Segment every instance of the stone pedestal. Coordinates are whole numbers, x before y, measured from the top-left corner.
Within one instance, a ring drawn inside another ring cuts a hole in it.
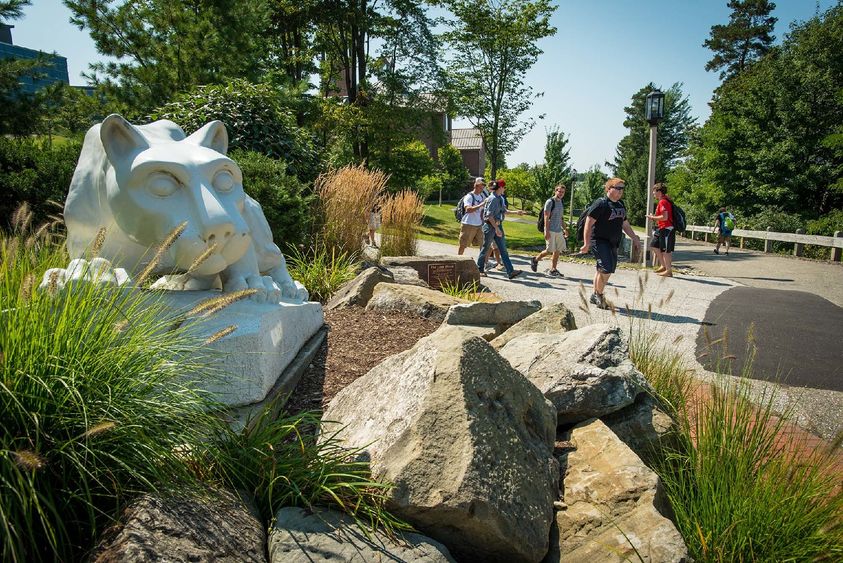
[[[207,345],[205,350],[212,374],[198,383],[205,389],[213,393],[219,401],[230,406],[242,406],[262,401],[302,347],[325,323],[321,304],[314,302],[296,303],[262,304],[245,298],[206,318],[190,318],[186,321],[203,337],[209,337],[229,326],[237,326],[233,332]],[[166,293],[162,298],[175,311],[187,311],[202,301],[221,296],[219,291],[179,291]]]

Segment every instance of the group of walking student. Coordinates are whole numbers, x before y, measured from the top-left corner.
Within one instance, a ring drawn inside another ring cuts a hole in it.
[[[617,268],[619,247],[624,233],[631,239],[635,251],[641,248],[641,240],[631,227],[622,198],[626,187],[624,179],[611,177],[604,185],[605,194],[593,202],[584,212],[581,254],[589,253],[596,258],[596,270],[589,302],[602,309],[610,308],[603,294],[610,278]],[[501,180],[484,185],[483,178],[476,178],[473,191],[463,198],[462,205],[465,211],[461,223],[458,254],[463,254],[466,247],[475,244],[480,247],[477,265],[481,275],[486,275],[487,258],[494,245],[500,254],[499,261],[504,267],[510,280],[522,273],[513,268],[507,251],[503,223],[506,212],[505,183]],[[664,183],[656,183],[651,190],[657,201],[654,212],[646,217],[655,222],[650,249],[657,276],[673,277],[672,254],[675,246],[676,232],[674,220],[674,207]],[[560,253],[567,249],[568,228],[564,220],[564,199],[566,188],[562,183],[555,187],[553,196],[545,202],[542,210],[546,248],[531,259],[531,270],[536,273],[540,261],[547,256],[551,256],[551,267],[547,274],[554,277],[565,277],[557,268]],[[720,245],[725,243],[728,254],[734,218],[722,207],[716,223],[719,240],[714,252],[719,254]]]

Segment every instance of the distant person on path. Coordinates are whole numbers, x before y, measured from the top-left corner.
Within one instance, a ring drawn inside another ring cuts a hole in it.
[[[735,225],[735,221],[734,217],[725,207],[721,207],[715,221],[715,228],[718,235],[718,241],[714,251],[715,254],[719,254],[720,245],[725,244],[725,255],[728,255],[731,244],[731,238]]]
[[[672,277],[672,253],[675,247],[675,231],[673,219],[673,206],[667,195],[667,187],[662,183],[658,183],[653,186],[653,196],[659,198],[654,215],[647,215],[647,218],[657,222],[653,235],[651,246],[654,257],[653,262],[659,266],[654,270],[659,275],[665,277]]]
[[[465,212],[461,220],[458,248],[458,254],[462,256],[467,246],[474,245],[482,247],[484,240],[482,229],[483,222],[482,213],[486,197],[484,194],[484,179],[481,177],[476,178],[473,186],[473,190],[463,197],[463,204]]]
[[[539,261],[551,254],[551,269],[547,272],[552,277],[565,277],[557,270],[558,259],[561,252],[567,249],[568,228],[564,223],[564,198],[566,187],[562,184],[555,186],[554,195],[545,202],[542,212],[544,216],[544,236],[547,248],[531,259],[531,268],[533,272],[537,271]]]
[[[375,238],[375,232],[381,225],[381,209],[379,204],[375,203],[370,210],[368,218],[368,243],[375,248],[378,248]]]
[[[597,260],[594,282],[594,291],[589,301],[601,309],[609,309],[604,294],[604,290],[612,273],[614,273],[617,265],[618,247],[624,232],[631,238],[634,248],[640,248],[641,241],[628,222],[625,206],[621,201],[626,183],[620,178],[611,178],[604,185],[606,195],[595,202],[589,210],[584,224],[583,239],[584,243],[579,253],[591,252]]]
[[[503,264],[510,280],[516,277],[522,272],[514,269],[508,256],[502,222],[505,212],[505,206],[503,202],[503,194],[505,190],[505,183],[501,185],[494,183],[490,186],[492,194],[485,202],[483,212],[484,223],[482,227],[484,235],[484,242],[477,260],[477,265],[481,275],[485,275],[486,258],[493,243],[497,246]]]

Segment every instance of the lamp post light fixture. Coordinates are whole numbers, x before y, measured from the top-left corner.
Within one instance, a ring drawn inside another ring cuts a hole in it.
[[[650,141],[649,156],[648,177],[646,189],[647,197],[645,216],[645,229],[644,242],[642,250],[642,266],[646,268],[647,264],[647,256],[649,252],[649,245],[651,233],[651,228],[650,219],[646,217],[652,212],[652,187],[655,183],[656,154],[657,146],[657,129],[659,122],[664,118],[664,104],[665,94],[657,89],[652,91],[646,96],[645,107],[645,119],[650,125]]]

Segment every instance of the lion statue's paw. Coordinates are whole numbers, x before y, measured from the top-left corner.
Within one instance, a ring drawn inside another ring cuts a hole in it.
[[[114,268],[109,260],[99,257],[95,257],[89,261],[81,258],[72,260],[66,268],[52,268],[46,271],[39,286],[39,290],[52,292],[79,289],[90,284],[107,287],[121,287],[130,283],[131,279],[124,268]]]
[[[282,297],[282,290],[270,276],[252,275],[247,276],[235,276],[227,280],[222,289],[226,292],[231,292],[249,289],[257,290],[255,294],[250,297],[251,300],[260,303],[278,303]]]

